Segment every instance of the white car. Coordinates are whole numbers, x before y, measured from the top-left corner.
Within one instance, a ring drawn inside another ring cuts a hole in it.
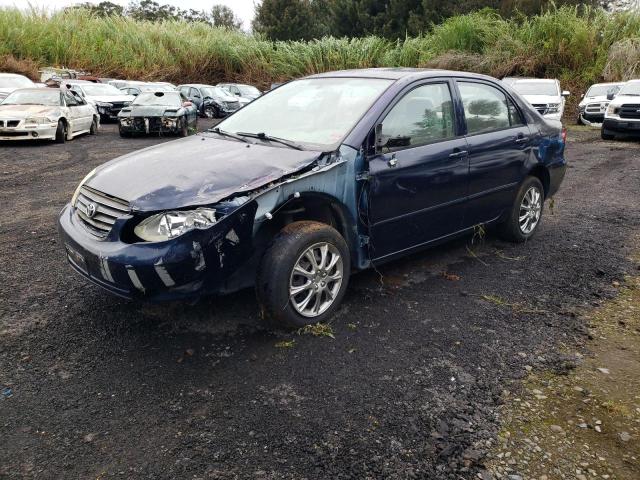
[[[556,120],[561,120],[563,115],[566,101],[566,97],[570,96],[570,92],[561,90],[560,83],[557,79],[515,79],[511,78],[507,83],[536,109],[545,118]]]
[[[22,75],[9,73],[0,73],[0,102],[5,98],[11,93],[15,90],[22,88],[33,88],[38,86],[28,78]]]
[[[585,125],[597,124],[601,124],[604,119],[605,113],[611,99],[614,98],[624,83],[599,83],[591,86],[583,96],[579,106],[579,113],[577,123]]]
[[[61,143],[83,133],[96,134],[99,127],[99,117],[94,107],[86,103],[82,98],[75,96],[70,92],[49,88],[32,88],[16,90],[7,96],[0,105],[0,140],[31,140],[35,139],[52,140]]]
[[[636,136],[640,136],[640,80],[637,79],[626,82],[619,91],[616,97],[611,99],[606,111],[601,130],[601,135],[604,140],[611,140],[615,138],[616,134],[624,134]]]
[[[129,105],[135,98],[135,96],[127,94],[112,85],[79,80],[71,80],[63,83],[64,87],[77,93],[83,97],[88,103],[94,105],[100,116],[101,120],[117,120],[118,114],[123,107]]]

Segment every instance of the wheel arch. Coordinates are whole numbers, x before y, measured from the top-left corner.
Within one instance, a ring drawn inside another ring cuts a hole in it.
[[[548,169],[543,165],[540,164],[535,166],[528,172],[528,176],[532,176],[538,178],[543,185],[544,193],[544,197],[547,198],[550,191],[551,177]]]

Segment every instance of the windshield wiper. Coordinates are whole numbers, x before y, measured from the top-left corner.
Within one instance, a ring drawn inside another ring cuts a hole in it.
[[[218,127],[214,127],[206,131],[215,133],[219,135],[235,139],[242,142],[252,144],[254,143],[247,140],[247,139],[242,136],[229,132],[222,130]]]
[[[304,150],[304,148],[296,143],[289,140],[273,136],[268,135],[263,132],[253,133],[237,132],[238,135],[245,137],[255,138],[272,142],[279,143],[294,149],[299,150]]]

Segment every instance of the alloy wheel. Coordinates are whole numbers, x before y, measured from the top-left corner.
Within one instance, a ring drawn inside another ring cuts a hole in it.
[[[541,216],[542,206],[542,195],[538,188],[532,186],[526,192],[521,203],[519,215],[519,224],[521,232],[526,235],[531,234],[538,224]]]
[[[306,249],[297,260],[290,276],[289,297],[292,305],[299,314],[308,318],[316,317],[322,314],[333,304],[342,284],[344,270],[343,261],[339,251],[336,247],[326,242],[321,242],[313,245]]]

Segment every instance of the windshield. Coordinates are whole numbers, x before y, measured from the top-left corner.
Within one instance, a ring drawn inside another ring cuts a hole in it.
[[[244,85],[238,85],[237,87],[243,95],[260,95],[260,91],[256,88],[252,86]]]
[[[622,85],[595,85],[590,87],[585,96],[590,97],[603,96],[607,96],[609,92],[616,94],[620,89]]]
[[[176,90],[172,89],[166,85],[160,84],[146,84],[137,86],[142,92],[169,92],[174,91]]]
[[[178,107],[182,107],[182,102],[178,92],[157,92],[155,93],[142,93],[138,95],[132,104],[135,105],[157,106]]]
[[[201,91],[204,96],[207,97],[226,97],[230,96],[229,92],[219,87],[201,87]]]
[[[560,92],[558,90],[557,84],[552,81],[547,82],[517,81],[511,85],[513,89],[522,95],[539,95],[558,96]]]
[[[19,76],[10,76],[6,77],[0,77],[0,88],[29,88],[34,86],[33,82],[25,77]]]
[[[6,97],[6,98],[2,103],[2,105],[35,105],[56,106],[60,106],[61,102],[60,97],[60,91],[52,89],[43,89],[39,90],[21,90],[15,91]]]
[[[237,133],[264,133],[270,136],[277,137],[308,145],[321,150],[334,148],[349,132],[374,102],[392,82],[392,80],[360,78],[320,78],[293,81],[255,100],[218,125],[221,130]]]
[[[621,89],[618,95],[640,96],[640,82],[627,82]]]
[[[116,95],[121,96],[125,94],[112,85],[106,84],[98,84],[89,83],[85,84],[79,85],[87,96],[107,96]]]

